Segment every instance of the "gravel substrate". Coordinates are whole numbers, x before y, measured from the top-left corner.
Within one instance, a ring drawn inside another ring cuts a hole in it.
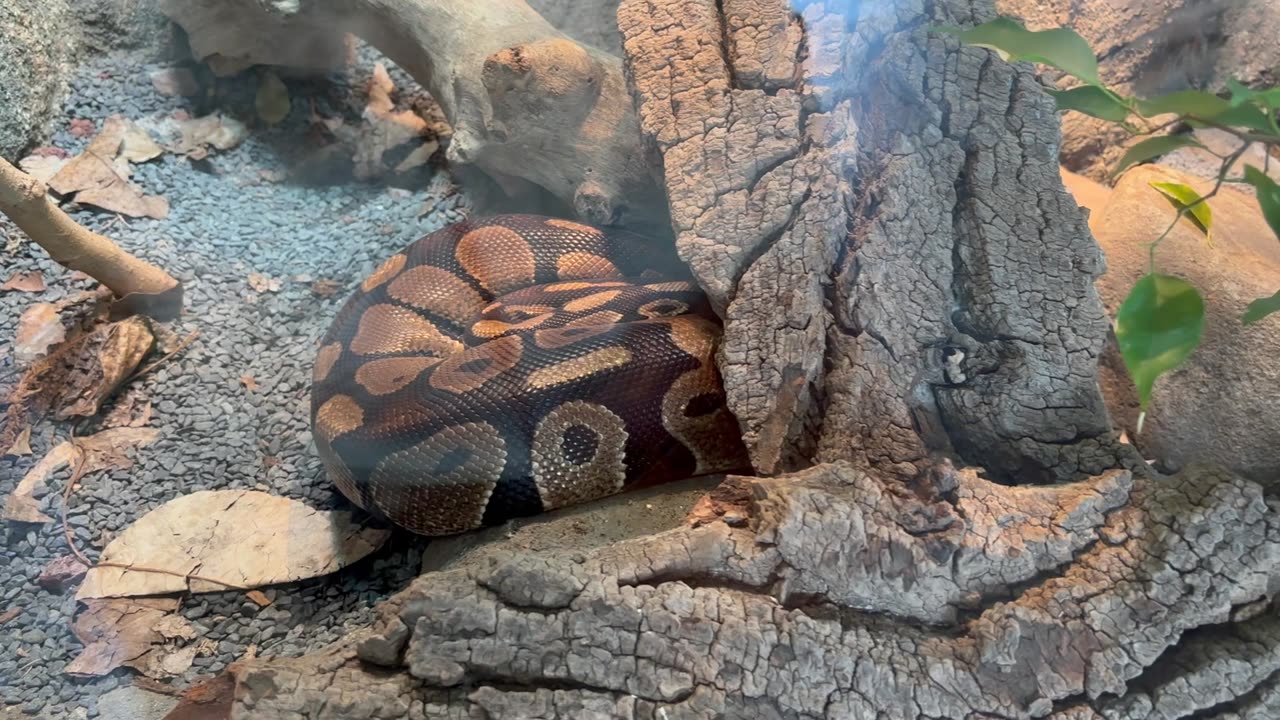
[[[184,319],[168,326],[179,338],[198,328],[202,336],[187,350],[134,385],[151,402],[162,439],[139,451],[133,469],[89,475],[69,505],[69,523],[81,548],[94,558],[108,539],[148,511],[180,495],[204,489],[255,488],[325,508],[348,507],[323,474],[308,427],[310,370],[316,345],[341,302],[380,261],[419,236],[464,216],[460,197],[441,173],[411,191],[372,184],[302,185],[264,180],[263,171],[278,172],[304,147],[311,101],[319,111],[358,113],[373,57],[364,50],[346,78],[289,82],[293,103],[290,118],[269,130],[253,119],[254,76],[222,83],[223,96],[203,107],[155,92],[148,75],[160,67],[126,54],[98,58],[78,69],[54,145],[76,154],[88,142],[67,132],[72,118],[103,119],[116,112],[134,120],[163,117],[185,107],[194,116],[216,107],[244,119],[254,128],[246,142],[199,165],[169,154],[136,168],[134,180],[149,193],[165,195],[172,205],[169,219],[116,221],[110,214],[76,210],[75,219],[112,237],[131,252],[169,270],[186,284]],[[239,592],[184,597],[181,611],[218,650],[200,658],[177,685],[220,670],[254,645],[259,655],[294,655],[321,647],[371,619],[372,605],[405,585],[417,569],[424,541],[398,534],[384,551],[334,576],[266,590],[273,604],[261,609]],[[21,613],[0,627],[0,716],[6,704],[39,718],[98,717],[95,698],[129,680],[131,670],[89,681],[70,678],[62,670],[81,648],[68,627],[76,606],[73,596],[49,593],[34,583],[49,560],[69,553],[59,522],[0,527],[0,613],[18,607]],[[19,314],[32,302],[51,302],[88,288],[29,242],[8,253],[0,236],[0,283],[15,271],[42,270],[49,288],[44,293],[0,292],[0,348],[11,346]],[[44,452],[68,436],[71,426],[44,421],[35,429],[31,457],[0,459],[0,495],[5,495]],[[41,509],[57,518],[66,470],[52,477]],[[279,292],[256,293],[247,282],[251,272],[283,280]],[[305,278],[337,280],[343,288],[327,299],[314,294]],[[0,393],[16,381],[12,352],[0,354]],[[0,230],[11,239],[21,235],[2,218]],[[392,71],[400,88],[410,83],[402,73]],[[247,390],[240,377],[251,376],[257,389]]]

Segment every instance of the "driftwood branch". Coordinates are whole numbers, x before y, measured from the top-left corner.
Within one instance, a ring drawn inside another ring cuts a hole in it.
[[[638,122],[625,84],[621,58],[568,39],[522,0],[304,0],[294,3],[263,3],[246,0],[165,0],[161,8],[188,32],[194,52],[201,58],[241,58],[243,63],[280,61],[276,38],[327,38],[346,30],[368,41],[406,70],[437,99],[454,130],[446,155],[452,163],[477,167],[504,184],[515,178],[540,186],[593,224],[667,225],[665,203],[641,151]]]
[[[55,261],[64,266],[88,274],[108,288],[119,298],[115,309],[116,315],[141,313],[163,320],[175,318],[180,312],[182,305],[182,287],[179,281],[160,268],[130,255],[109,239],[78,224],[52,202],[45,183],[22,172],[0,157],[0,212],[6,215],[35,242],[45,249]]]

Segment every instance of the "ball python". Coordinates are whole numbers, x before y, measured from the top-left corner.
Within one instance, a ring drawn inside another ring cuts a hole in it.
[[[426,235],[388,259],[366,278],[343,306],[321,342],[314,363],[311,424],[318,452],[334,484],[356,505],[420,535],[446,535],[595,499],[641,484],[746,467],[738,425],[728,408],[713,357],[720,337],[719,319],[671,252],[638,235],[540,216],[501,215],[462,221]]]

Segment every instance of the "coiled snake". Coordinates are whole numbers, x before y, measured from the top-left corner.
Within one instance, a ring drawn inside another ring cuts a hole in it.
[[[322,341],[314,366],[311,426],[319,453],[336,486],[357,505],[421,535],[444,535],[597,498],[636,484],[745,467],[745,454],[735,420],[727,409],[714,358],[720,324],[697,286],[675,270],[675,257],[636,235],[538,216],[506,215],[457,223],[425,236],[383,263],[345,304]]]

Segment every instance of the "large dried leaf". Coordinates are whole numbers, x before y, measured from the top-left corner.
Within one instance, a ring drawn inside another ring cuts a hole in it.
[[[197,634],[189,622],[175,613],[179,605],[179,600],[168,598],[130,598],[86,601],[86,608],[73,623],[73,632],[86,647],[66,666],[65,673],[77,676],[99,676],[107,674],[119,667],[131,667],[152,678],[170,677],[181,674],[190,668],[196,652],[195,645],[179,648],[179,642],[194,639]]]
[[[76,202],[133,217],[150,217],[162,219],[168,216],[169,202],[162,197],[145,195],[141,189],[129,181],[128,161],[119,157],[129,125],[121,116],[115,115],[105,121],[102,130],[89,144],[83,153],[70,161],[65,167],[49,180],[49,186],[61,196],[73,196]]]
[[[362,527],[352,522],[351,512],[322,512],[299,502],[253,490],[200,491],[171,501],[142,517],[108,545],[101,557],[101,561],[151,569],[146,571],[116,567],[92,568],[78,592],[78,598],[92,598],[226,590],[228,586],[247,588],[287,582],[328,574],[355,562],[381,546],[390,535],[389,531]]]
[[[31,426],[26,424],[18,433],[16,438],[5,451],[2,455],[11,456],[23,456],[30,455],[32,452],[30,444]]]
[[[439,147],[438,141],[427,138],[431,133],[428,122],[411,110],[397,111],[391,96],[395,89],[394,83],[383,65],[375,64],[361,126],[357,128],[343,126],[330,128],[345,144],[354,148],[352,156],[354,174],[357,179],[366,180],[391,173],[406,172],[425,163]]]
[[[16,360],[20,363],[28,363],[46,354],[50,347],[66,339],[66,331],[62,323],[56,306],[49,303],[36,303],[27,308],[20,316],[14,349]]]
[[[87,474],[103,469],[123,469],[131,466],[132,462],[127,453],[131,448],[144,446],[154,441],[160,433],[155,428],[110,428],[93,435],[60,443],[41,459],[24,477],[6,500],[3,512],[3,519],[19,522],[32,523],[48,523],[53,519],[39,510],[39,504],[34,497],[35,491],[43,487],[51,474],[66,465],[73,465],[73,482]]]

